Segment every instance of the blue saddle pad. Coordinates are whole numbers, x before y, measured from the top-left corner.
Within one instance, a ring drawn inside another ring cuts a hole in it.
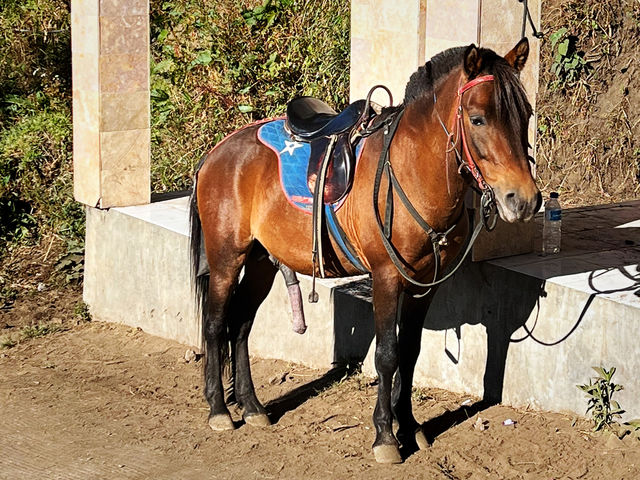
[[[285,119],[279,119],[263,124],[258,131],[258,139],[275,153],[278,159],[281,188],[290,204],[308,214],[312,214],[313,196],[307,184],[307,174],[309,158],[311,153],[311,147],[309,143],[297,141],[284,129]],[[359,158],[362,142],[356,146],[356,159]],[[341,206],[344,199],[332,206],[335,211]]]

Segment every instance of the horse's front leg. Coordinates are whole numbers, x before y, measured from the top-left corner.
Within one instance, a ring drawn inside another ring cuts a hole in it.
[[[415,367],[421,348],[421,338],[424,321],[428,309],[435,292],[435,286],[427,295],[421,298],[415,298],[410,294],[405,293],[403,297],[398,332],[398,347],[399,353],[398,368],[394,381],[392,396],[392,409],[399,426],[398,438],[403,445],[415,448],[424,449],[428,447],[428,442],[423,432],[420,424],[416,421],[412,411],[412,389]]]
[[[401,463],[402,459],[397,441],[392,430],[393,417],[391,407],[391,394],[393,377],[398,365],[398,346],[396,330],[396,320],[400,287],[399,281],[395,272],[384,271],[373,271],[373,292],[375,331],[376,336],[375,365],[379,379],[377,404],[374,411],[373,420],[376,432],[376,438],[373,446],[373,450],[376,461],[380,463]]]

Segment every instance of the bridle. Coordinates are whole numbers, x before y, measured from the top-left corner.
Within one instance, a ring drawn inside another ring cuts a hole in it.
[[[488,231],[492,231],[495,227],[497,222],[497,210],[494,191],[486,182],[473,157],[468,147],[467,136],[464,126],[462,99],[465,92],[478,85],[485,82],[494,81],[494,75],[484,75],[475,78],[460,87],[457,92],[457,98],[456,115],[454,131],[450,132],[442,120],[436,108],[437,99],[434,91],[434,110],[451,146],[446,152],[454,151],[459,165],[459,173],[463,169],[467,170],[475,180],[478,193],[481,195],[481,217],[483,224]],[[462,149],[462,153],[458,148],[458,136],[461,137]]]
[[[489,231],[495,227],[497,220],[497,211],[493,189],[487,184],[469,150],[464,129],[462,99],[464,93],[478,84],[494,80],[494,75],[484,75],[473,79],[460,87],[457,92],[456,117],[452,134],[447,128],[436,109],[436,96],[434,91],[434,109],[439,121],[447,136],[447,142],[452,146],[446,149],[446,154],[454,150],[459,166],[458,171],[467,170],[475,180],[481,196],[481,215],[482,221],[477,224],[470,238],[466,249],[455,268],[442,278],[437,279],[440,268],[440,247],[448,244],[447,235],[453,231],[464,214],[465,208],[451,227],[446,232],[436,232],[417,211],[408,198],[397,179],[390,162],[389,153],[391,143],[404,112],[404,106],[389,115],[381,124],[384,128],[383,144],[374,181],[373,196],[373,206],[378,227],[383,244],[391,260],[400,274],[410,283],[421,288],[428,288],[427,292],[415,296],[425,296],[433,286],[439,285],[454,274],[466,258],[483,226]],[[433,282],[423,283],[413,279],[404,265],[391,241],[391,224],[393,213],[393,195],[394,191],[412,217],[427,234],[432,242],[435,263]],[[382,218],[378,206],[378,201],[383,172],[387,176],[388,182],[385,211]],[[462,153],[458,148],[458,140],[457,136],[461,137]]]

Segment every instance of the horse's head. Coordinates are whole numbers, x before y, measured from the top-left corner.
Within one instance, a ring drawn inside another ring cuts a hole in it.
[[[530,220],[541,204],[541,195],[533,178],[528,153],[528,125],[532,110],[519,78],[519,73],[525,65],[529,51],[529,44],[525,37],[503,59],[490,50],[480,49],[473,45],[467,48],[463,57],[463,82],[469,82],[459,92],[462,111],[461,128],[468,152],[477,165],[482,177],[494,192],[499,214],[503,220],[510,222]]]

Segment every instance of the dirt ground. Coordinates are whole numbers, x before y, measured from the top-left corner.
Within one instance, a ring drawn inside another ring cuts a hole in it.
[[[415,412],[432,444],[426,451],[403,450],[404,464],[391,466],[375,464],[370,448],[374,437],[371,417],[376,396],[375,380],[357,374],[346,377],[341,370],[319,371],[280,361],[253,359],[252,367],[258,395],[266,405],[274,426],[262,430],[242,424],[240,412],[232,411],[238,428],[233,432],[213,433],[206,424],[208,409],[202,394],[202,361],[185,362],[185,346],[124,326],[86,321],[81,309],[79,286],[62,286],[52,273],[55,255],[45,258],[38,248],[8,257],[1,272],[6,286],[14,289],[13,299],[0,304],[0,340],[14,339],[0,347],[0,479],[81,479],[92,478],[155,479],[196,478],[229,479],[317,479],[334,478],[455,479],[480,478],[503,479],[640,479],[640,440],[590,433],[590,423],[574,415],[484,405],[476,399],[436,389],[419,389],[414,394]],[[40,324],[40,334],[24,335]],[[515,420],[515,426],[503,426],[505,419]]]

